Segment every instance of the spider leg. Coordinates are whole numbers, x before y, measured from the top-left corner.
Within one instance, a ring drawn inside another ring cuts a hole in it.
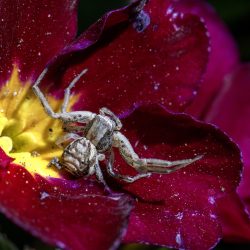
[[[115,132],[114,135],[114,142],[113,146],[118,147],[121,155],[126,162],[133,167],[139,172],[150,173],[157,173],[168,174],[175,171],[185,167],[189,165],[202,158],[204,156],[198,156],[192,159],[187,159],[174,161],[170,161],[150,158],[146,159],[147,158],[139,158],[139,157],[134,151],[133,147],[125,136],[119,132]]]
[[[119,130],[122,128],[122,124],[119,118],[111,111],[105,107],[102,107],[99,111],[101,115],[107,115],[111,117],[116,124],[116,129]]]
[[[105,180],[104,179],[102,172],[102,171],[98,162],[97,162],[95,166],[95,173],[98,181],[102,183],[106,186],[107,185]]]
[[[87,69],[84,69],[81,73],[76,76],[65,90],[64,95],[64,100],[61,108],[61,112],[64,113],[65,113],[70,99],[70,92],[71,90],[79,79],[87,72]]]
[[[85,127],[86,126],[76,126],[75,124],[71,125],[70,122],[65,122],[62,127],[63,129],[63,131],[71,133],[76,133],[83,132],[83,131]]]
[[[39,87],[39,85],[44,78],[47,72],[48,72],[48,68],[45,68],[36,81],[32,88],[34,92],[39,99],[45,110],[49,116],[56,119],[60,119],[64,122],[77,122],[86,123],[93,119],[95,116],[95,114],[91,112],[87,111],[82,111],[66,112],[58,113],[54,112],[45,96],[42,92]],[[86,68],[73,80],[65,93],[65,97],[62,106],[62,110],[64,111],[65,110],[69,100],[70,90],[74,85],[77,80],[86,72]]]
[[[112,191],[107,184],[105,180],[101,169],[99,164],[99,160],[97,160],[96,165],[95,163],[94,169],[96,176],[97,180],[104,185],[105,189],[105,192],[106,190],[109,194],[113,192]]]
[[[49,162],[48,167],[54,166],[59,170],[61,170],[63,167],[63,165],[62,165],[57,157],[53,157],[55,158],[51,158],[53,159]]]
[[[43,79],[47,72],[48,72],[48,68],[45,68],[40,75],[36,81],[32,88],[34,92],[40,100],[45,110],[51,117],[56,119],[59,118],[58,114],[53,111],[46,98],[38,86]]]
[[[107,171],[109,175],[117,179],[123,180],[124,181],[130,183],[137,181],[137,180],[143,178],[148,177],[152,174],[149,173],[147,173],[139,174],[134,176],[122,175],[118,173],[115,173],[114,170],[113,166],[114,160],[114,154],[112,150],[109,158],[107,162]]]
[[[72,141],[80,138],[80,136],[76,134],[72,133],[67,133],[69,134],[66,134],[58,138],[55,143],[56,143],[57,146],[61,147],[65,146],[62,144],[67,143],[68,143]]]

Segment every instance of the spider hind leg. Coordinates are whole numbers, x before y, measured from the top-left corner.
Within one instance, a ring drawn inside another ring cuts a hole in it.
[[[107,171],[109,175],[117,179],[119,179],[126,182],[131,183],[132,183],[142,178],[148,177],[152,174],[148,173],[141,173],[134,176],[122,175],[118,173],[115,172],[113,167],[114,161],[114,154],[112,150],[110,156],[110,157],[107,162]]]
[[[174,161],[170,161],[158,159],[148,158],[140,158],[134,151],[133,147],[125,136],[119,132],[114,133],[114,147],[116,147],[119,149],[120,153],[123,158],[128,164],[136,169],[139,173],[143,173],[145,174],[149,173],[168,174],[178,170],[187,166],[201,159],[203,156],[201,155],[191,159],[187,159]]]

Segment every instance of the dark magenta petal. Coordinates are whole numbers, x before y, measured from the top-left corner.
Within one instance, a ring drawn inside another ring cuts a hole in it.
[[[249,217],[241,200],[237,194],[235,193],[234,193],[229,196],[221,200],[220,201],[218,205],[219,205],[219,210],[220,218],[222,222],[223,238],[224,241],[236,243],[249,243],[250,239],[250,222]]]
[[[199,16],[204,19],[206,26],[207,26],[210,38],[210,44],[211,42],[209,61],[206,73],[204,77],[204,81],[199,89],[198,94],[195,100],[192,104],[188,109],[188,112],[193,115],[202,117],[213,100],[219,89],[222,81],[226,74],[230,73],[239,62],[239,54],[234,40],[227,28],[213,8],[206,1],[200,0],[183,0],[179,1],[176,1],[179,8],[185,12],[197,14]]]
[[[174,248],[195,249],[207,249],[213,246],[220,238],[220,225],[217,217],[216,204],[218,199],[235,190],[240,180],[241,166],[241,159],[239,149],[229,138],[218,129],[211,125],[199,122],[186,115],[171,114],[159,108],[147,108],[138,109],[124,120],[124,133],[131,142],[136,152],[141,157],[164,159],[172,161],[193,158],[198,155],[203,155],[202,159],[183,169],[168,175],[155,174],[128,185],[124,185],[124,189],[137,198],[136,208],[132,213],[126,238],[126,242],[144,242],[169,246]],[[130,167],[117,154],[115,163],[117,170],[124,174],[135,174],[134,170]]]
[[[16,165],[12,165],[6,170],[0,169],[0,211],[17,224],[48,243],[64,249],[96,249],[107,250],[117,246],[124,234],[127,224],[128,216],[132,207],[130,198],[125,195],[108,196],[103,194],[103,188],[94,181],[81,179],[77,181],[73,181],[58,179],[47,180],[37,176],[32,176],[22,167]]]
[[[1,81],[7,80],[12,70],[14,64],[18,64],[22,78],[26,80],[31,77],[34,72],[36,77],[45,66],[48,61],[55,55],[75,36],[77,25],[76,26],[77,16],[77,1],[68,0],[64,1],[54,0],[56,1],[46,0],[42,1],[38,0],[24,0],[20,1],[16,0],[12,1],[6,0],[2,0],[0,3],[0,11],[1,15],[0,26],[0,63]]]
[[[134,28],[135,23],[128,14],[130,9],[126,8],[108,13],[71,45],[65,49],[63,53],[66,64],[65,68],[69,67],[64,78],[63,88],[67,86],[75,74],[87,68],[88,72],[77,84],[75,91],[82,93],[83,98],[81,104],[84,109],[97,111],[101,107],[105,106],[118,113],[126,112],[143,103],[160,103],[166,107],[176,110],[182,109],[192,98],[199,83],[206,66],[208,58],[208,39],[204,25],[198,16],[183,13],[175,10],[168,0],[150,0],[142,14],[148,18],[144,31],[140,31]],[[95,40],[99,41],[93,45]]]
[[[196,250],[201,249],[208,249],[216,245],[220,238],[221,233],[221,229],[218,222],[218,219],[215,213],[215,208],[209,204],[208,205],[200,203],[198,207],[194,205],[182,211],[183,205],[178,211],[175,207],[177,204],[167,198],[164,205],[159,205],[147,203],[138,203],[132,213],[130,219],[130,225],[129,223],[127,234],[124,241],[128,243],[134,242],[147,243],[166,246],[171,248]],[[165,203],[169,202],[173,204],[169,206]],[[181,203],[181,198],[179,198],[179,203]],[[158,191],[162,193],[162,190]]]
[[[238,69],[234,74],[227,78],[221,91],[211,108],[206,118],[207,121],[212,122],[218,125],[234,139],[239,145],[243,155],[244,165],[243,176],[242,181],[239,187],[238,192],[245,203],[249,213],[250,211],[250,149],[249,145],[250,137],[250,131],[249,127],[250,121],[250,101],[249,97],[250,89],[250,64],[245,64]],[[247,225],[250,222],[246,221]],[[237,234],[239,232],[234,232]],[[250,241],[250,234],[249,239]]]
[[[2,169],[6,169],[9,165],[14,159],[6,155],[4,151],[3,152],[2,148],[0,148],[0,172]]]

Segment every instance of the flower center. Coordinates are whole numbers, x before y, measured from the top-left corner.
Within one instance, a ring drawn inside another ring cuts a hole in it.
[[[57,170],[48,166],[48,164],[53,157],[60,157],[62,153],[62,149],[56,146],[55,142],[63,134],[61,121],[53,119],[46,114],[40,102],[30,87],[30,82],[22,83],[18,75],[18,70],[15,66],[9,80],[0,90],[0,147],[11,157],[15,159],[14,163],[21,165],[33,174],[36,173],[46,177],[46,176],[59,177],[59,174]],[[48,99],[52,108],[57,111],[61,104],[61,100],[57,100],[53,97],[49,96]],[[74,96],[70,103],[71,105],[76,102],[77,98]]]

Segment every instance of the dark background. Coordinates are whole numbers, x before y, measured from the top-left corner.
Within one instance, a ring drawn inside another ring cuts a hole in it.
[[[208,0],[214,6],[221,17],[228,26],[238,45],[242,61],[250,61],[250,0]],[[46,245],[13,224],[2,215],[0,215],[0,240],[0,250],[15,250],[19,249],[30,250],[54,250],[55,248]],[[79,28],[78,32],[79,34],[91,24],[96,21],[99,17],[107,11],[121,6],[126,3],[124,0],[93,0],[85,1],[81,0],[79,11]],[[234,245],[221,242],[216,248],[216,250],[224,250],[229,249],[246,250],[250,249],[250,245]],[[154,250],[152,249],[162,250],[167,248],[159,248],[151,246],[136,245],[122,246],[120,250]],[[15,246],[10,242],[14,242],[16,246]]]

